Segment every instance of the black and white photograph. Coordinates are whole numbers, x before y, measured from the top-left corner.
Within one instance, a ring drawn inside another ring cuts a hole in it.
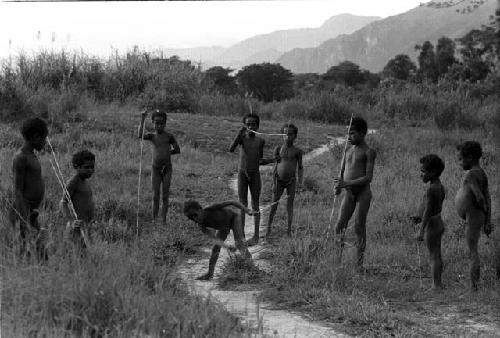
[[[0,337],[243,337],[247,338],[338,337],[500,337],[500,0],[350,0],[146,1],[20,1],[0,1]]]

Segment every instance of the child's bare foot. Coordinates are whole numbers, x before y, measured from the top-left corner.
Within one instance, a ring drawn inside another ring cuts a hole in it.
[[[195,279],[197,280],[209,280],[213,278],[213,275],[209,273],[207,273],[205,274],[200,276]]]
[[[258,242],[259,239],[255,237],[251,238],[251,239],[247,241],[247,246],[250,247],[255,245],[259,243]]]

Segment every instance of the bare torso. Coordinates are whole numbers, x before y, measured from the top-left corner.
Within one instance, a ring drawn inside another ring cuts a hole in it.
[[[256,136],[252,137],[250,136],[246,136],[241,139],[241,146],[239,152],[239,169],[246,172],[255,172],[259,170],[259,163],[261,158],[263,154],[264,140]]]
[[[148,139],[152,142],[153,146],[153,157],[152,164],[154,168],[160,168],[164,167],[171,168],[171,146],[175,141],[173,135],[167,132],[162,133],[148,134],[146,139]]]
[[[232,227],[232,221],[235,216],[237,216],[235,212],[230,209],[226,207],[227,208],[208,209],[204,209],[202,222],[202,226],[218,230],[229,229]]]
[[[363,177],[367,174],[367,154],[370,149],[366,144],[362,146],[353,146],[347,151],[346,155],[344,176],[344,180],[354,180],[358,178]],[[369,183],[362,185],[351,186],[346,189],[350,190],[352,193],[356,194],[360,192],[369,187]]]
[[[95,211],[95,207],[93,199],[93,195],[91,187],[87,180],[82,180],[77,174],[69,181],[67,186],[76,212],[79,219],[89,224],[94,218]]]
[[[19,174],[16,168],[20,168],[22,166],[25,170],[22,172],[23,178],[22,177],[23,187],[15,187],[16,191],[18,189],[22,190],[22,195],[25,201],[28,202],[31,209],[37,208],[41,203],[44,197],[45,188],[42,174],[41,165],[36,155],[32,152],[19,150],[14,157],[14,167],[13,165],[14,177]]]
[[[471,213],[484,212],[480,206],[469,184],[476,184],[481,192],[485,195],[488,190],[488,182],[487,177],[484,171],[480,168],[475,168],[466,172],[455,198],[455,203],[459,216],[463,219],[465,219],[467,213]]]
[[[277,174],[279,179],[285,181],[291,180],[296,177],[296,170],[299,160],[299,156],[302,156],[302,151],[298,148],[292,145],[292,146],[283,145],[275,149],[275,154],[279,155],[280,160],[277,166]]]

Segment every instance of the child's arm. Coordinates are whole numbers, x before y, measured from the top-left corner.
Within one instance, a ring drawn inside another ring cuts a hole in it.
[[[13,164],[14,186],[15,202],[15,206],[17,210],[23,217],[27,214],[29,209],[23,194],[25,185],[25,181],[26,169],[27,164],[25,156],[21,155],[17,155],[14,159]]]
[[[60,204],[60,207],[62,212],[64,216],[67,220],[74,220],[74,216],[69,206],[69,201],[64,191],[63,194]],[[68,182],[67,187],[66,187],[70,197],[71,200],[76,190],[76,183],[73,179]]]
[[[242,127],[239,131],[238,133],[231,144],[229,150],[229,152],[234,152],[236,148],[239,144],[241,144],[242,139],[247,130],[246,127]]]
[[[438,200],[438,196],[436,196],[437,192],[433,189],[429,188],[426,193],[425,198],[425,208],[423,212],[422,217],[421,227],[416,239],[419,241],[423,241],[423,238],[425,233],[425,229],[427,226],[432,215],[431,214],[434,206]]]
[[[205,210],[213,210],[222,208],[230,206],[233,206],[238,208],[242,210],[246,213],[253,216],[254,212],[246,207],[240,203],[236,201],[226,201],[224,202],[213,204],[205,208]]]
[[[488,186],[487,185],[485,193],[487,208],[485,224],[484,229],[485,234],[488,236],[490,235],[493,229],[492,230],[491,215],[491,197],[490,195]]]
[[[302,186],[303,182],[303,165],[302,156],[303,154],[301,150],[299,150],[297,156],[298,177],[298,182],[299,186]]]
[[[275,158],[271,158],[265,159],[263,158],[265,142],[264,140],[261,140],[261,142],[259,146],[259,165],[266,165],[274,162],[275,160]]]
[[[174,136],[172,135],[171,134],[170,143],[172,146],[171,155],[178,154],[180,154],[180,148]]]
[[[464,184],[468,186],[474,195],[477,203],[478,203],[479,207],[484,211],[487,216],[489,208],[489,207],[486,196],[483,193],[479,187],[479,185],[477,181],[477,177],[475,177],[470,171],[466,176],[464,182]]]

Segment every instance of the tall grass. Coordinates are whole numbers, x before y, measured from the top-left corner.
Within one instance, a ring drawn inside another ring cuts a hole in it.
[[[386,81],[377,88],[355,89],[339,85],[330,90],[320,87],[304,92],[298,91],[295,97],[279,102],[264,103],[238,95],[225,95],[215,92],[210,92],[202,86],[204,72],[189,61],[172,57],[164,60],[153,52],[146,52],[136,48],[123,54],[116,51],[106,59],[101,59],[82,53],[43,51],[33,55],[21,54],[3,62],[0,74],[0,118],[12,120],[35,114],[50,119],[64,122],[81,118],[77,113],[101,104],[116,102],[143,107],[153,106],[171,111],[180,111],[210,115],[241,116],[249,112],[251,103],[252,109],[266,119],[285,120],[306,119],[318,122],[335,123],[345,123],[352,113],[364,116],[381,125],[399,123],[414,125],[432,125],[444,130],[458,128],[464,129],[479,128],[492,131],[500,128],[499,106],[500,78],[499,73],[492,73],[484,81],[477,83],[444,79],[434,85],[400,81]]]
[[[115,123],[117,133],[91,128],[92,121],[85,121],[79,124],[66,124],[60,134],[51,129],[50,135],[66,180],[73,174],[70,164],[71,154],[81,148],[87,148],[96,154],[96,173],[91,179],[97,210],[97,220],[93,244],[85,258],[79,258],[68,249],[63,240],[64,220],[58,210],[61,192],[47,159],[48,153],[40,156],[46,188],[46,199],[41,208],[40,222],[49,228],[50,259],[44,264],[18,257],[17,232],[10,226],[7,217],[9,210],[3,198],[0,210],[0,242],[2,267],[1,328],[3,334],[10,337],[25,336],[140,336],[169,337],[215,336],[220,337],[245,335],[238,320],[218,305],[189,294],[173,273],[176,265],[187,255],[197,251],[202,242],[200,232],[180,212],[181,202],[193,195],[199,185],[206,187],[207,192],[195,195],[201,202],[216,193],[223,199],[228,190],[225,182],[217,179],[223,159],[191,148],[179,137],[183,155],[174,159],[175,180],[172,185],[172,199],[167,228],[153,228],[149,214],[151,197],[148,179],[149,164],[146,156],[140,209],[141,238],[136,238],[135,231],[136,189],[139,152],[138,141],[130,134],[117,132],[123,128],[133,130],[131,125],[118,126],[122,123],[118,119]],[[0,170],[1,194],[5,197],[12,178],[9,168],[14,152],[21,144],[19,132],[11,126],[1,124]],[[204,175],[191,175],[195,171]],[[145,156],[150,152],[146,146]]]
[[[432,305],[435,310],[449,312],[452,306],[484,309],[488,319],[498,323],[494,316],[500,302],[499,281],[496,277],[495,267],[500,261],[500,242],[482,236],[480,242],[481,266],[481,291],[469,302],[458,299],[468,288],[468,261],[464,225],[455,212],[453,199],[460,185],[463,172],[456,162],[456,144],[468,139],[476,139],[482,143],[484,151],[482,164],[490,178],[490,191],[494,202],[500,194],[500,182],[497,175],[500,165],[496,140],[479,132],[465,133],[455,130],[444,133],[436,129],[417,129],[402,127],[380,129],[377,134],[369,137],[368,142],[377,152],[374,178],[372,184],[373,199],[367,222],[367,249],[365,259],[366,273],[358,274],[354,271],[355,250],[352,246],[356,237],[351,227],[348,231],[343,265],[335,264],[332,242],[325,242],[325,232],[328,226],[332,200],[331,184],[320,184],[314,189],[307,189],[296,197],[295,236],[290,240],[283,239],[273,244],[271,259],[273,273],[269,275],[269,288],[265,288],[265,297],[295,309],[300,308],[318,317],[355,326],[354,332],[371,335],[392,334],[398,335],[433,334],[436,328],[420,318],[417,311],[410,310],[412,304],[417,301],[426,312],[435,301],[441,305]],[[417,230],[409,220],[416,212],[425,188],[419,177],[419,158],[428,153],[436,153],[445,161],[446,167],[441,179],[448,192],[442,215],[447,228],[442,241],[445,267],[443,277],[445,288],[443,294],[434,296],[420,290],[419,258],[422,265],[423,287],[431,288],[427,249],[421,244],[419,257],[416,243],[413,237]],[[331,182],[332,168],[337,167],[341,157],[341,147],[330,154],[305,164],[306,180],[314,182]],[[285,233],[286,216],[284,210],[276,219],[278,233]],[[493,202],[493,219],[497,226],[500,218],[498,203]],[[450,334],[454,331],[445,331],[441,328],[440,334]],[[398,311],[400,305],[405,306],[405,311]]]

